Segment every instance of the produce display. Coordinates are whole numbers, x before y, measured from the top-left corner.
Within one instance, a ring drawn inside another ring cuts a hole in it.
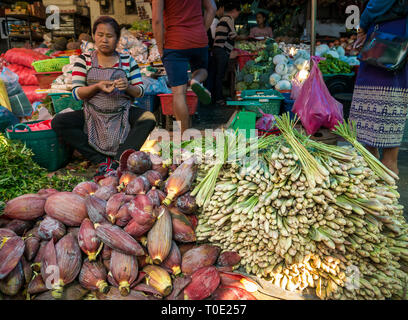
[[[330,56],[334,58],[339,59],[346,64],[351,65],[349,66],[359,65],[360,63],[356,56],[359,52],[354,52],[346,51],[342,45],[335,46],[335,45],[331,46],[331,47],[325,44],[323,44],[316,47],[316,55],[319,56],[325,57]],[[352,56],[351,57],[350,53],[354,53],[356,55]]]
[[[119,169],[97,181],[85,181],[78,184],[71,192],[43,189],[17,197],[7,202],[0,219],[0,299],[69,300],[185,300],[219,299],[257,300],[245,287],[245,283],[252,284],[248,290],[252,291],[257,284],[246,276],[232,270],[241,258],[234,252],[221,252],[219,247],[207,244],[195,244],[196,239],[194,230],[197,224],[195,199],[189,192],[196,175],[197,166],[191,158],[179,165],[167,166],[158,155],[127,149],[121,156]]]
[[[197,184],[192,193],[201,209],[196,233],[198,241],[205,241],[221,247],[222,251],[236,251],[241,257],[240,266],[250,273],[269,280],[274,284],[291,291],[313,288],[320,299],[407,299],[408,268],[408,225],[403,216],[403,206],[398,203],[399,196],[395,183],[397,176],[385,167],[356,140],[355,127],[345,124],[339,125],[335,132],[351,143],[352,147],[329,146],[312,140],[292,128],[294,123],[287,115],[275,118],[282,135],[263,138],[259,141],[260,158],[247,161],[237,160],[214,164],[204,162],[199,168]],[[236,142],[225,141],[225,159],[229,159],[229,150]],[[253,151],[250,144],[238,159],[242,159]]]
[[[326,54],[322,56],[326,59],[319,62],[319,68],[323,74],[348,74],[352,72],[352,70],[351,66],[347,63],[337,58],[336,58],[329,54]]]
[[[237,49],[244,50],[250,52],[257,52],[266,48],[266,41],[238,41],[235,46]]]
[[[267,89],[274,88],[277,90],[291,90],[292,86],[291,81],[294,76],[303,68],[307,69],[310,56],[306,50],[298,50],[295,55],[291,57],[282,50],[283,46],[276,43],[268,42],[267,47],[258,53],[258,57],[253,60],[248,61],[242,70],[237,75],[237,82],[236,87],[239,91],[251,89]]]
[[[54,175],[50,178],[46,169],[42,168],[32,160],[33,152],[19,141],[11,140],[0,134],[0,197],[1,201],[8,201],[15,197],[28,193],[33,193],[44,188],[54,188],[59,190],[64,189],[70,192],[78,183],[83,182],[84,178],[71,175],[72,174],[60,175]]]

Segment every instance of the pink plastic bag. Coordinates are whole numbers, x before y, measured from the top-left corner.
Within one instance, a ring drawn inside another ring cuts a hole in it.
[[[258,111],[262,114],[262,118],[258,119],[256,123],[256,129],[266,131],[274,129],[276,126],[276,122],[275,117],[271,114],[267,114],[263,113],[261,109],[258,108]]]
[[[299,95],[294,104],[292,111],[298,115],[308,135],[312,135],[318,131],[322,127],[333,129],[339,122],[343,122],[343,106],[331,96],[324,82],[322,74],[318,66],[319,61],[325,59],[320,57],[312,56],[313,64],[310,75],[303,85]]]

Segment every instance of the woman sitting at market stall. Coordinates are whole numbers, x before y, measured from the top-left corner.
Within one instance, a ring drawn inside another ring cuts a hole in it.
[[[84,54],[78,57],[80,61],[75,63],[73,71],[73,97],[78,100],[83,100],[83,110],[75,111],[56,115],[52,122],[52,127],[63,140],[78,151],[86,158],[95,163],[100,163],[96,176],[101,176],[117,168],[120,155],[127,149],[139,149],[155,126],[156,122],[153,114],[133,106],[134,98],[142,97],[144,93],[144,88],[138,65],[130,55],[117,53],[116,47],[120,37],[120,29],[118,23],[111,17],[103,16],[96,20],[93,27],[93,32],[96,49],[92,54]]]
[[[249,38],[256,38],[260,37],[267,38],[272,38],[273,36],[272,28],[266,25],[266,22],[267,18],[266,14],[262,12],[258,12],[256,15],[257,26],[252,28],[251,27]]]

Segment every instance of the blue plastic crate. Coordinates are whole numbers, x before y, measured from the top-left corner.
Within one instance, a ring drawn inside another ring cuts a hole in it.
[[[291,99],[291,93],[282,93],[285,99],[283,101],[281,114],[289,112],[290,118],[292,121],[295,117],[295,113],[292,112],[292,110],[293,106],[295,102],[296,101]]]
[[[158,99],[157,95],[153,95],[145,94],[143,97],[139,98],[136,99],[137,105],[139,107],[147,111],[154,112],[158,107]]]

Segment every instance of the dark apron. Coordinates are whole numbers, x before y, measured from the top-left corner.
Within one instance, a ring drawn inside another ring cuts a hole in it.
[[[123,144],[130,131],[129,114],[129,110],[132,104],[130,97],[116,88],[112,93],[109,94],[102,91],[99,92],[90,99],[84,102],[84,107],[85,123],[84,130],[88,135],[88,142],[94,149],[103,154],[111,156],[116,155],[119,145]],[[122,68],[122,64],[119,56],[119,68],[99,68],[96,51],[92,53],[92,66],[87,75],[87,84],[90,85],[102,81],[111,81],[126,77],[126,73]]]

